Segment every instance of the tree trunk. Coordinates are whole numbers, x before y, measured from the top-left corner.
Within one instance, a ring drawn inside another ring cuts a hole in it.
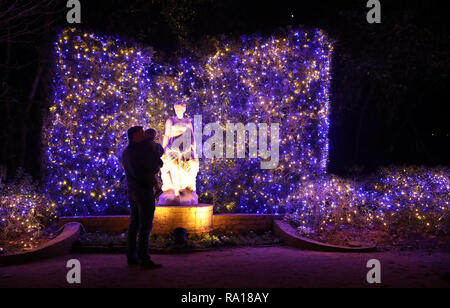
[[[8,25],[6,48],[5,68],[4,79],[5,86],[4,102],[6,117],[5,130],[4,135],[5,147],[1,150],[3,151],[2,155],[4,158],[8,173],[11,175],[15,170],[15,159],[14,154],[15,152],[13,140],[13,128],[12,124],[14,123],[11,112],[10,104],[11,104],[10,94],[9,77],[9,73],[8,68],[10,64],[11,58],[11,35],[10,30]]]
[[[19,149],[20,149],[18,162],[20,167],[25,167],[25,156],[27,152],[27,139],[29,126],[31,125],[30,120],[30,114],[36,95],[37,90],[42,76],[43,70],[43,66],[41,62],[39,62],[36,74],[26,102],[25,108],[23,112],[21,132],[20,139],[20,145]]]
[[[355,139],[353,156],[353,160],[354,164],[358,163],[360,147],[360,143],[361,133],[365,116],[369,101],[369,96],[367,96],[361,95],[361,90],[362,83],[360,80],[359,84],[360,86],[358,90],[358,95],[356,96],[356,100],[359,101],[363,100],[363,105],[360,112],[355,134]]]

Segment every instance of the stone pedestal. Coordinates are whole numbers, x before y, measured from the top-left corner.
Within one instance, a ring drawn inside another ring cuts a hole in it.
[[[186,229],[189,234],[201,234],[211,232],[213,229],[213,205],[209,204],[198,204],[194,205],[157,205],[156,207],[154,221],[154,227],[151,234],[169,234],[176,228],[180,227]]]

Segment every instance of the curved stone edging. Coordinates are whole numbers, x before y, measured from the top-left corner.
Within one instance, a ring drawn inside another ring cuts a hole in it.
[[[78,239],[80,232],[80,228],[81,224],[73,222],[65,225],[63,231],[57,237],[53,239],[41,246],[32,250],[14,254],[0,255],[0,265],[8,265],[24,263],[68,254],[72,248],[72,244]]]
[[[324,243],[305,238],[298,235],[294,228],[288,223],[284,221],[280,220],[274,220],[274,231],[275,235],[279,237],[285,241],[287,245],[297,248],[308,250],[322,251],[333,252],[372,252],[376,251],[376,246],[362,247],[350,247],[334,245]]]

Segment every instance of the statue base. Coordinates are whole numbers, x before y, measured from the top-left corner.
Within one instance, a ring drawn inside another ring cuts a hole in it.
[[[179,196],[176,196],[174,190],[168,190],[164,192],[159,196],[157,205],[169,205],[173,206],[180,205],[197,205],[198,203],[198,196],[195,191],[187,190],[180,190],[179,192]]]
[[[174,206],[166,205],[157,205],[156,207],[152,234],[171,234],[175,228],[182,228],[186,229],[187,233],[193,235],[193,234],[198,235],[208,233],[213,230],[213,205],[209,204],[197,204],[195,205],[178,205]]]

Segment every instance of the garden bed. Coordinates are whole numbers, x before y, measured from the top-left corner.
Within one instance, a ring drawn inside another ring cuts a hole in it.
[[[6,265],[26,263],[47,258],[51,258],[69,253],[74,241],[79,237],[81,224],[76,223],[66,224],[58,235],[52,239],[46,241],[42,241],[38,247],[29,250],[15,251],[12,250],[5,254],[0,254],[0,265]]]
[[[438,167],[432,168],[412,166],[410,167],[393,167],[380,169],[377,173],[355,179],[346,179],[330,174],[316,177],[302,183],[296,188],[294,196],[290,199],[284,219],[296,230],[298,236],[320,242],[324,242],[333,245],[352,247],[374,246],[386,249],[407,249],[448,250],[450,245],[449,171],[447,167]]]
[[[57,230],[52,228],[41,231],[38,237],[30,239],[29,235],[25,234],[16,236],[9,239],[4,239],[0,240],[0,255],[14,254],[19,253],[26,252],[35,249],[44,245],[55,238],[58,234]]]
[[[358,228],[349,226],[343,226],[337,229],[322,230],[321,232],[315,233],[304,234],[299,230],[297,231],[298,235],[304,237],[317,241],[334,245],[353,247],[375,246],[382,250],[420,250],[450,251],[450,236],[445,234],[439,234],[437,235],[410,231],[406,228],[404,229],[400,228],[395,230],[391,230],[391,232],[380,230]],[[291,226],[295,228],[299,227],[295,223],[291,222]]]
[[[186,243],[183,245],[176,245],[172,235],[151,235],[150,240],[150,248],[152,252],[181,252],[200,251],[212,249],[217,249],[229,247],[258,246],[277,245],[281,244],[281,240],[270,231],[259,233],[254,232],[240,233],[230,233],[226,234],[213,232],[202,235],[196,235],[188,236]],[[95,232],[86,232],[81,234],[78,241],[74,243],[73,250],[79,252],[121,252],[125,251],[127,240],[127,233]]]

